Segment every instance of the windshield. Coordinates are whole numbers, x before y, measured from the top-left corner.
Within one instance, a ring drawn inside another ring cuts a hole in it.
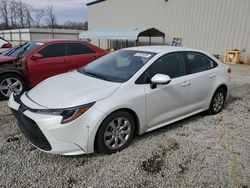
[[[101,79],[114,82],[121,82],[119,83],[125,82],[130,78],[142,67],[155,55],[155,53],[149,52],[140,51],[128,50],[120,50],[113,53],[111,53],[103,57],[98,59],[84,67],[78,70],[81,73]]]
[[[38,47],[39,45],[40,47],[40,43],[34,42],[28,42],[30,43],[25,43],[15,48],[13,48],[2,53],[2,55],[13,57],[17,57],[21,58],[23,57],[31,51]]]

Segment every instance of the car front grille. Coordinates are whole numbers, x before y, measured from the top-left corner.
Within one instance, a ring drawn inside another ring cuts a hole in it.
[[[50,144],[38,126],[35,121],[34,121],[25,115],[23,113],[23,109],[25,109],[25,107],[21,105],[18,111],[12,109],[13,116],[14,115],[18,121],[18,124],[19,128],[21,131],[26,137],[30,142],[39,148],[46,151],[50,151],[51,150],[51,146]]]

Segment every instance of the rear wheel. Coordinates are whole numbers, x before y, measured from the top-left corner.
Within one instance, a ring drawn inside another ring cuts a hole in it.
[[[209,114],[214,115],[212,114],[216,114],[222,111],[226,96],[226,92],[221,88],[217,89],[212,99],[209,110]]]
[[[16,74],[10,73],[6,74],[4,74],[0,76],[0,99],[7,99],[11,96],[10,95],[12,92],[17,93],[19,94],[24,92],[27,88],[26,84],[23,78],[20,76]]]
[[[125,111],[118,111],[109,115],[102,123],[97,133],[96,142],[97,151],[100,153],[109,154],[115,153],[127,147],[131,141],[134,135],[135,129],[135,125],[134,120],[131,114]]]

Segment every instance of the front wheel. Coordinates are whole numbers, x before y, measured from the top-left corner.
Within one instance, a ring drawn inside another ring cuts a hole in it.
[[[97,133],[96,140],[96,144],[97,150],[99,153],[110,154],[120,151],[128,146],[132,139],[134,135],[135,129],[135,125],[134,120],[131,114],[125,111],[118,111],[109,115],[102,123]]]
[[[218,88],[220,89],[217,89],[212,99],[209,110],[209,114],[214,115],[212,114],[216,114],[222,111],[223,106],[226,98],[226,94],[224,90],[222,88]]]
[[[24,92],[27,88],[26,84],[23,78],[20,76],[16,74],[10,73],[6,74],[4,74],[0,76],[0,99],[7,99],[9,98],[11,93],[13,92],[19,94]]]

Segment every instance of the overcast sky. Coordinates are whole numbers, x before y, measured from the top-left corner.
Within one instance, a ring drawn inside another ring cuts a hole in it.
[[[64,22],[69,20],[77,22],[82,22],[87,21],[87,9],[86,4],[87,2],[91,2],[94,0],[19,0],[25,3],[27,3],[33,6],[34,8],[38,8],[45,7],[48,5],[52,5],[54,8],[57,19],[57,21],[59,24],[63,24]]]

